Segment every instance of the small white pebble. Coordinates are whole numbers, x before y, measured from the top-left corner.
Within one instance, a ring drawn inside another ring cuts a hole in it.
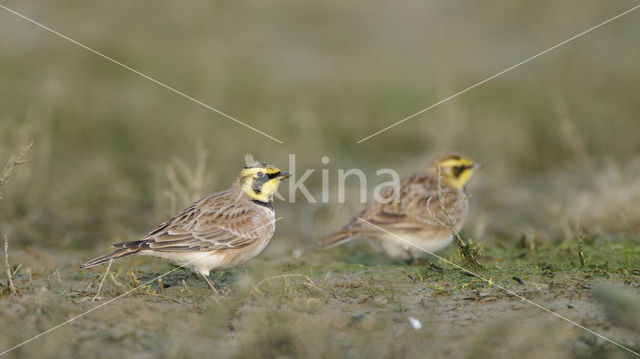
[[[299,258],[301,256],[302,252],[300,249],[296,249],[292,251],[294,252],[292,253],[294,258]]]
[[[422,324],[421,324],[420,320],[417,319],[413,317],[408,317],[409,322],[411,326],[414,330],[418,330],[422,328]]]

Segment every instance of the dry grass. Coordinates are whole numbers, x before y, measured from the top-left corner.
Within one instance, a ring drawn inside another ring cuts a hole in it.
[[[6,233],[4,236],[4,262],[6,270],[7,281],[7,285],[9,289],[9,293],[12,294],[17,294],[17,291],[14,284],[13,279],[14,274],[11,267],[9,263],[9,252],[8,239]]]
[[[26,164],[27,162],[26,156],[31,147],[33,143],[31,143],[21,146],[17,151],[7,162],[0,176],[0,186],[4,186],[15,177],[16,167]],[[0,195],[0,201],[2,198]]]
[[[432,219],[444,227],[449,229],[456,242],[461,255],[464,258],[466,265],[473,269],[477,270],[483,268],[476,257],[476,254],[480,249],[469,240],[463,239],[456,227],[456,220],[451,214],[463,201],[467,201],[470,197],[466,196],[459,201],[453,203],[452,208],[446,208],[444,196],[442,190],[442,178],[440,165],[438,167],[438,176],[437,187],[438,199],[440,210],[443,215],[443,220],[439,219],[434,213],[431,213],[430,209],[431,196],[428,200],[426,206]]]
[[[21,146],[11,158],[7,162],[0,176],[0,187],[9,183],[15,176],[16,168],[27,163],[27,159],[26,156],[32,145],[32,141],[31,143]],[[7,284],[10,294],[18,294],[13,281],[13,277],[19,268],[15,269],[12,269],[9,263],[9,242],[6,232],[4,235],[4,263],[6,268]],[[0,196],[0,200],[3,200],[2,196]]]
[[[39,356],[54,350],[59,356],[90,355],[104,357],[116,355],[151,357],[159,355],[190,357],[214,352],[221,357],[363,357],[415,357],[427,352],[433,357],[506,357],[517,355],[532,358],[550,356],[625,356],[619,349],[532,307],[492,285],[466,275],[459,269],[444,265],[443,271],[437,272],[418,266],[399,265],[378,260],[378,265],[346,264],[358,258],[358,251],[342,251],[341,257],[321,251],[307,254],[304,259],[261,258],[242,269],[223,274],[218,280],[229,292],[224,296],[212,296],[208,287],[201,279],[187,271],[179,270],[165,277],[161,284],[156,281],[45,336],[11,354],[15,356]],[[527,251],[524,261],[516,249],[505,251],[490,248],[483,260],[484,274],[500,285],[633,348],[639,345],[632,320],[627,320],[617,307],[634,313],[638,304],[634,299],[640,289],[638,249],[620,249],[620,245],[596,246],[585,244],[586,267],[577,265],[577,255],[563,249]],[[5,307],[0,320],[16,329],[11,334],[0,337],[0,346],[5,348],[149,281],[170,268],[158,261],[118,262],[120,274],[135,266],[131,279],[116,283],[105,280],[101,296],[95,303],[95,289],[87,290],[88,285],[107,277],[102,271],[80,272],[59,253],[52,253],[52,262],[42,266],[34,254],[15,250],[18,260],[35,270],[33,279],[20,275],[16,283],[22,296],[1,298]],[[408,317],[418,318],[424,326],[418,331],[411,327]],[[450,260],[461,261],[452,248]],[[594,301],[594,293],[603,298],[599,302]],[[606,290],[599,287],[606,280]],[[516,272],[520,281],[511,278]]]

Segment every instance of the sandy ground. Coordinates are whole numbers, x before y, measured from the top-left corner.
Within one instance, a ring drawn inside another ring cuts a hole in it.
[[[96,309],[8,353],[7,357],[151,357],[325,357],[515,357],[633,357],[630,353],[497,287],[501,286],[635,351],[640,350],[640,262],[637,248],[619,243],[585,247],[586,265],[580,266],[572,248],[548,250],[497,250],[484,254],[482,275],[492,283],[475,278],[452,266],[440,262],[442,271],[427,266],[396,263],[361,246],[328,251],[314,250],[295,257],[267,253],[245,267],[217,275],[216,281],[224,287],[224,295],[214,297],[202,279],[183,269],[177,269],[161,261],[142,258],[116,262],[111,269],[116,281],[106,278],[102,294],[94,299],[104,268],[83,272],[74,264],[89,254],[81,252],[47,253],[40,250],[14,251],[11,257],[13,263],[21,264],[14,279],[20,295],[10,296],[3,287],[1,320],[4,324],[0,341],[3,351],[92,308]],[[457,253],[452,249],[446,252],[454,262],[460,262]],[[155,277],[173,269],[162,281],[162,289]],[[142,287],[112,302],[107,302],[141,285]],[[411,324],[409,317],[419,321],[421,329]]]

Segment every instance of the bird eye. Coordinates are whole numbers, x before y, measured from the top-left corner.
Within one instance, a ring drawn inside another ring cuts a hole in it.
[[[454,167],[453,168],[453,175],[456,177],[458,177],[467,169],[463,166],[456,166]]]
[[[265,174],[261,171],[257,173],[258,177],[263,177],[264,175]]]

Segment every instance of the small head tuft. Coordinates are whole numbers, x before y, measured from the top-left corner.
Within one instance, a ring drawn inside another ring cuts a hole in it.
[[[241,190],[251,198],[265,203],[270,201],[277,190],[279,183],[290,176],[287,172],[282,172],[276,167],[263,162],[257,162],[247,155],[247,166],[243,168],[238,177],[236,182]]]
[[[255,160],[252,154],[248,153],[246,154],[245,154],[244,158],[246,166],[243,168],[252,168],[262,165],[257,161]]]

